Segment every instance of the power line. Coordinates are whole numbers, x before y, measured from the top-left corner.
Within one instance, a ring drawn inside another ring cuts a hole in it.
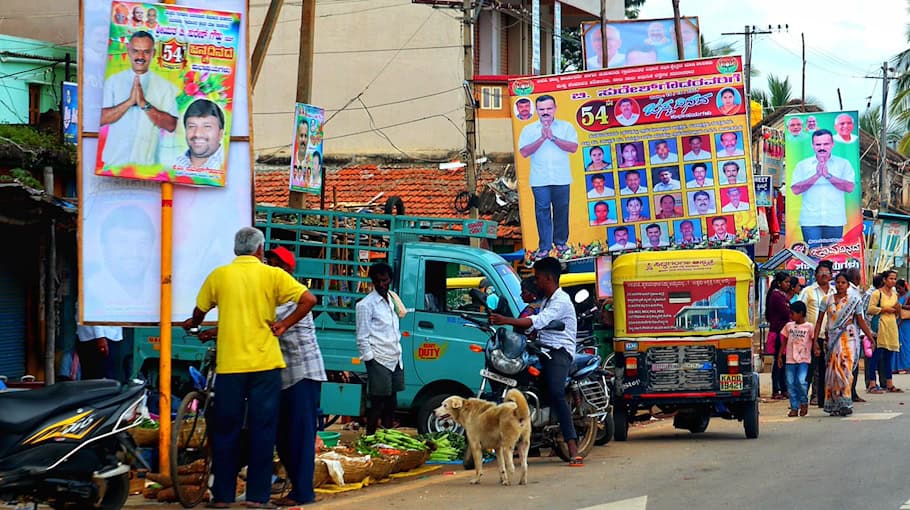
[[[409,47],[410,48],[392,48],[370,49],[335,50],[333,51],[317,51],[313,54],[349,54],[372,53],[427,50],[442,49],[462,48],[462,45],[439,45],[437,46]],[[297,51],[290,51],[288,52],[282,52],[268,53],[268,56],[294,56],[300,53]]]
[[[358,100],[369,118],[369,122],[373,132],[375,132],[388,142],[393,148],[406,157],[413,160],[431,163],[439,163],[448,161],[448,159],[443,159],[431,160],[413,156],[407,153],[396,145],[389,136],[384,133],[381,128],[377,128],[375,125],[375,121],[369,109],[359,96]]]
[[[422,99],[438,96],[457,91],[461,91],[464,89],[460,86],[441,91],[397,100],[373,105],[370,105],[369,108],[376,108],[400,104]],[[294,110],[289,110],[287,111],[259,112],[254,112],[254,115],[273,115],[294,114]],[[325,111],[330,112],[338,111],[340,109],[325,109]]]

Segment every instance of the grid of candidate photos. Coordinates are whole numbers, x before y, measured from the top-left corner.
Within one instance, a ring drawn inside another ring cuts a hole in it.
[[[747,163],[744,156],[743,133],[737,130],[710,134],[697,134],[583,147],[584,169],[588,217],[590,226],[606,226],[609,251],[691,244],[703,241],[723,241],[735,239],[736,227],[734,213],[749,211],[751,206],[747,182]]]

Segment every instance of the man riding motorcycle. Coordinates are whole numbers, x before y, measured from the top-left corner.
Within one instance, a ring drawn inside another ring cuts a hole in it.
[[[569,450],[570,466],[583,466],[583,458],[577,454],[577,436],[571,416],[571,411],[564,395],[565,383],[572,365],[575,351],[577,323],[575,308],[567,293],[558,286],[562,268],[560,262],[552,257],[546,257],[535,262],[533,266],[535,281],[540,292],[544,298],[539,312],[533,316],[521,318],[512,318],[494,313],[490,315],[490,323],[496,325],[510,325],[516,328],[537,330],[538,343],[549,350],[548,356],[542,356],[540,360],[543,367],[542,373],[552,407],[557,414],[561,431]],[[561,331],[541,330],[552,321],[562,321],[566,327]]]

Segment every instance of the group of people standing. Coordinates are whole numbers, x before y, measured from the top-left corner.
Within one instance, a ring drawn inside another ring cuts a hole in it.
[[[860,358],[864,359],[866,391],[870,394],[901,393],[901,389],[894,386],[892,378],[893,371],[910,369],[910,295],[906,281],[897,279],[897,272],[889,270],[875,276],[869,289],[864,291],[861,286],[861,272],[857,269],[848,269],[835,274],[831,261],[820,261],[815,271],[815,281],[801,290],[799,280],[782,272],[774,275],[767,297],[765,315],[770,327],[765,352],[776,356],[772,370],[772,400],[790,399],[789,416],[806,416],[809,405],[817,405],[833,416],[847,416],[853,413],[853,403],[866,401],[856,392]]]

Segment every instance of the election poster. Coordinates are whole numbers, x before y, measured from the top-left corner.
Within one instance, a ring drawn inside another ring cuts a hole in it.
[[[112,47],[118,43],[110,40],[113,15],[119,14],[118,21],[127,13],[154,26],[161,21],[170,5],[127,3],[109,0],[93,0],[80,2],[80,58],[78,92],[80,142],[78,174],[79,216],[79,321],[89,324],[154,325],[160,323],[161,185],[153,180],[124,179],[96,173],[96,155],[100,153],[103,107]],[[233,140],[221,139],[227,169],[225,186],[175,186],[173,190],[173,219],[172,321],[179,324],[192,312],[199,288],[212,269],[233,261],[234,234],[239,228],[251,225],[253,214],[252,166],[250,114],[248,33],[246,24],[247,0],[192,0],[191,7],[182,8],[187,12],[208,12],[214,24],[222,11],[238,12],[241,20],[234,73],[229,108]],[[217,320],[217,308],[208,313],[207,320]],[[220,106],[227,105],[220,97],[211,101]],[[128,6],[129,10],[117,9],[118,5]],[[131,7],[146,6],[142,12]],[[183,118],[177,122],[182,130]]]
[[[62,87],[63,137],[64,142],[75,145],[78,138],[78,88],[76,83],[68,82],[63,82]]]
[[[520,103],[533,104],[532,115],[513,114],[512,123],[521,220],[525,248],[533,259],[553,254],[563,259],[591,257],[604,253],[643,249],[696,248],[754,243],[758,237],[749,137],[744,105],[742,65],[740,57],[725,57],[510,80],[510,100],[518,113]]]
[[[644,65],[700,58],[701,54],[698,21],[698,17],[685,17],[681,19],[684,59],[679,59],[673,19],[630,20],[626,21],[611,21],[606,23],[607,29],[606,37],[607,45],[608,68],[637,65]],[[583,55],[586,70],[597,70],[603,68],[602,55],[603,36],[601,32],[601,22],[582,22]]]
[[[98,147],[95,172],[99,175],[196,185],[225,186],[234,102],[237,63],[242,58],[239,49],[241,27],[246,25],[240,13],[196,7],[132,2],[114,2],[111,6]]]
[[[753,184],[755,192],[756,201],[756,207],[773,207],[772,199],[773,193],[772,180],[772,176],[768,175],[755,175],[753,178]]]
[[[832,260],[836,270],[863,267],[863,223],[861,203],[858,115],[856,111],[789,114],[785,118],[786,167],[785,188],[786,226],[785,241],[788,248],[807,254],[813,258]]]
[[[295,109],[294,138],[292,143],[293,151],[291,162],[290,179],[290,190],[300,192],[321,195],[323,183],[323,142],[324,109],[312,105],[297,103]]]
[[[623,281],[623,288],[625,303],[625,324],[627,333],[634,334],[728,330],[736,328],[736,278],[715,278],[711,279],[692,279],[657,281]]]

